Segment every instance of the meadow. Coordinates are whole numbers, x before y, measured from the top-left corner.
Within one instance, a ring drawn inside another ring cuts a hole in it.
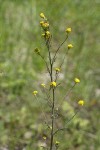
[[[44,62],[34,53],[34,50],[37,46],[42,52],[46,59],[47,57],[47,53],[43,39],[41,38],[40,13],[43,12],[49,20],[51,26],[52,38],[52,54],[65,37],[65,31],[67,27],[71,27],[73,29],[67,42],[72,42],[74,47],[69,53],[64,62],[60,78],[60,82],[62,82],[62,87],[58,89],[58,93],[56,98],[60,101],[64,94],[72,86],[74,77],[78,77],[81,81],[80,84],[75,87],[70,94],[67,100],[67,104],[63,101],[61,112],[67,118],[63,117],[57,124],[59,126],[74,113],[76,106],[76,101],[79,99],[84,99],[85,103],[84,107],[82,108],[80,112],[70,123],[67,131],[61,132],[57,135],[56,139],[60,142],[59,146],[59,150],[100,150],[100,77],[100,65],[99,34],[100,30],[99,25],[99,21],[100,15],[99,10],[100,0],[73,0],[75,1],[67,0],[56,0],[54,1],[50,0],[46,1],[28,0],[0,0],[0,150],[4,150],[5,147],[8,150],[41,150],[40,144],[44,143],[42,136],[46,134],[43,122],[43,117],[40,109],[42,104],[46,114],[49,112],[43,101],[43,93],[40,86],[41,82],[47,82],[48,78]],[[63,58],[67,46],[66,42],[61,48],[56,65],[59,65]],[[40,90],[40,103],[37,102],[32,94],[34,89]]]

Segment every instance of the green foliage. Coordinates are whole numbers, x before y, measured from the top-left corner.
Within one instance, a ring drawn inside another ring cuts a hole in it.
[[[45,56],[47,58],[45,47],[41,38],[41,32],[39,28],[39,14],[43,11],[50,19],[51,29],[53,33],[53,38],[55,50],[58,44],[63,41],[64,37],[63,32],[67,25],[72,27],[72,34],[69,41],[73,40],[74,49],[70,53],[65,62],[63,66],[64,77],[62,84],[64,81],[63,88],[59,88],[60,93],[58,93],[59,97],[58,98],[60,102],[61,93],[64,94],[65,92],[64,88],[68,89],[72,84],[72,78],[79,76],[81,80],[81,84],[74,89],[70,96],[71,104],[67,103],[63,103],[62,108],[62,113],[66,115],[67,119],[73,115],[74,111],[74,103],[78,99],[84,98],[86,100],[85,105],[85,109],[68,125],[68,129],[66,132],[62,132],[57,135],[57,140],[59,140],[62,145],[58,148],[62,150],[68,149],[71,150],[79,150],[81,149],[86,150],[88,149],[99,150],[100,143],[100,131],[98,121],[100,115],[99,110],[99,101],[100,91],[99,76],[100,72],[99,57],[100,53],[99,48],[98,36],[99,30],[99,26],[98,21],[100,17],[99,14],[99,10],[98,1],[94,1],[86,0],[82,1],[74,0],[76,1],[64,0],[62,1],[58,0],[47,2],[49,1],[24,0],[18,1],[20,0],[0,0],[0,147],[7,147],[11,150],[13,150],[16,148],[23,149],[25,146],[27,150],[38,149],[39,145],[44,142],[42,138],[42,134],[44,134],[44,126],[41,122],[43,116],[39,116],[41,104],[35,102],[33,97],[31,93],[34,89],[40,83],[39,79],[44,79],[44,74],[41,73],[44,71],[44,64],[40,58],[36,56],[33,51],[35,47],[39,47]],[[61,48],[59,56],[63,58],[63,53],[66,48],[66,44]],[[65,122],[66,118],[63,119],[56,123],[60,126],[60,121]],[[64,87],[65,83],[67,87]]]

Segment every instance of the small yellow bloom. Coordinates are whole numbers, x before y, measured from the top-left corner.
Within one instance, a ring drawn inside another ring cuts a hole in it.
[[[84,101],[83,100],[79,100],[78,103],[79,105],[83,106],[84,105]]]
[[[46,37],[47,39],[50,38],[50,32],[48,31],[46,31]]]
[[[76,78],[74,79],[75,83],[80,83],[80,79]]]
[[[43,139],[46,140],[48,138],[45,136],[43,136]]]
[[[33,91],[33,93],[32,91],[33,95],[35,95],[36,96],[38,92],[39,91]]]
[[[50,126],[51,131],[52,130],[52,126]]]
[[[56,141],[55,144],[58,145],[61,143],[58,141]]]
[[[46,31],[46,35],[50,36],[50,32],[48,31]]]
[[[72,44],[68,44],[68,49],[74,48],[73,47],[73,45]]]
[[[50,82],[52,83],[50,84],[52,87],[56,87],[56,82],[52,81],[54,82]]]
[[[46,18],[44,14],[45,13],[40,13],[40,17],[44,19]]]
[[[45,33],[42,33],[42,37],[45,37]]]
[[[43,28],[48,28],[49,27],[49,23],[47,22],[41,21],[40,24]]]
[[[49,27],[49,23],[45,22],[42,26],[45,28],[48,28]]]
[[[67,28],[66,31],[68,33],[72,32],[71,31],[71,28]]]
[[[44,21],[40,21],[40,22],[41,27],[44,23]]]
[[[60,68],[55,68],[56,72],[60,72]]]
[[[45,88],[45,84],[43,83],[40,85]]]

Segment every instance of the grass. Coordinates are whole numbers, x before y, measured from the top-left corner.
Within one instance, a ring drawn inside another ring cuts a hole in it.
[[[39,16],[40,12],[44,12],[49,19],[50,20],[51,28],[53,35],[53,48],[52,53],[63,40],[65,36],[65,31],[66,27],[72,27],[72,33],[69,42],[72,42],[74,46],[73,50],[71,50],[63,66],[63,88],[64,86],[68,89],[72,85],[72,81],[74,77],[79,77],[81,80],[81,84],[75,88],[70,96],[71,102],[73,105],[67,105],[66,108],[62,108],[64,114],[66,114],[66,109],[70,109],[74,111],[74,103],[78,99],[84,99],[86,102],[85,108],[82,111],[78,117],[71,122],[70,127],[67,132],[61,132],[57,137],[61,144],[59,149],[63,150],[67,149],[72,150],[77,150],[81,149],[86,150],[88,149],[99,150],[100,144],[100,132],[98,119],[100,114],[99,113],[99,109],[100,101],[99,103],[100,91],[100,82],[99,76],[100,72],[99,57],[100,53],[99,48],[99,25],[98,21],[100,17],[99,12],[99,3],[97,0],[93,1],[88,0],[81,1],[75,0],[74,2],[69,0],[62,0],[64,1],[57,0],[49,2],[47,1],[38,1],[32,0],[28,1],[0,0],[0,147],[6,147],[8,146],[10,150],[14,150],[16,146],[17,147],[22,150],[24,146],[28,150],[34,149],[38,149],[37,147],[42,141],[41,139],[44,132],[44,127],[41,123],[41,118],[43,117],[38,115],[41,113],[40,108],[41,104],[34,101],[34,99],[31,93],[37,86],[40,91],[39,84],[40,82],[46,79],[44,77],[45,67],[41,60],[33,53],[35,47],[40,47],[44,54],[46,58],[46,54],[45,47],[41,38],[41,30],[39,27]],[[63,53],[66,49],[67,43],[62,48],[59,57],[58,65],[60,63]],[[59,89],[63,95],[66,92],[62,89]],[[62,122],[65,121],[66,118],[62,118]],[[67,113],[67,118],[71,115]],[[83,122],[83,127],[81,123],[81,122]]]

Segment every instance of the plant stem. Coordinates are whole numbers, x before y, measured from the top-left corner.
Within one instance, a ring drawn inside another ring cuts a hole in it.
[[[52,78],[52,69],[53,65],[52,64],[52,60],[51,56],[50,49],[49,41],[46,41],[46,45],[48,50],[49,57],[50,69],[50,73],[49,71],[51,80],[51,83],[53,79]]]
[[[51,109],[52,107],[51,114],[51,123],[52,121],[51,126],[51,131],[50,144],[50,150],[52,150],[53,146],[53,142],[54,136],[53,131],[54,133],[54,115],[55,101],[55,89],[53,86],[52,91],[52,104]],[[53,81],[53,65],[51,55],[49,42],[47,41],[46,43],[49,55],[50,71],[50,77],[52,83]]]
[[[51,150],[52,150],[53,146],[53,142],[54,134],[53,135],[54,129],[54,113],[55,101],[55,89],[53,88],[52,90],[53,94],[53,98],[52,111],[52,123],[51,136],[50,149]]]
[[[68,38],[68,34],[62,43],[61,43],[57,49],[53,58],[52,64],[53,62],[54,64],[56,57],[56,56],[58,52],[61,47],[66,41]]]
[[[57,129],[53,134],[55,134],[53,135],[58,134],[56,133],[62,130],[63,132],[63,130],[67,130],[68,128],[69,127],[65,127]],[[76,116],[79,111],[80,110],[76,111],[76,113],[67,121],[66,125]]]

